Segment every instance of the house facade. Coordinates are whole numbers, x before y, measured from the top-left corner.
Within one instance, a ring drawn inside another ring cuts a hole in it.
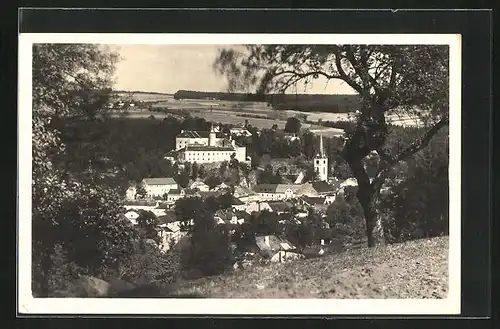
[[[148,197],[153,198],[157,197],[161,197],[166,194],[171,190],[178,189],[178,184],[173,178],[169,177],[165,177],[161,178],[144,178],[141,183],[145,190]]]
[[[271,201],[272,200],[283,200],[292,199],[304,195],[314,196],[318,194],[317,193],[309,182],[305,184],[259,184],[254,187],[254,192],[258,194],[261,200]]]
[[[243,162],[247,161],[246,156],[246,147],[237,145],[234,140],[224,138],[223,134],[216,131],[213,126],[210,132],[192,131],[182,131],[181,134],[176,137],[176,147],[177,161],[181,162],[196,162],[201,164],[222,162],[231,160],[234,155],[236,160]]]

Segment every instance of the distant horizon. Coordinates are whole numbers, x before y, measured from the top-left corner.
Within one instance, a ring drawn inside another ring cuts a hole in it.
[[[219,48],[234,48],[241,47],[241,45],[191,44],[107,44],[111,49],[119,54],[120,60],[116,66],[114,89],[123,90],[145,90],[152,92],[167,94],[173,94],[179,90],[221,92],[228,92],[228,83],[226,77],[215,72],[212,66],[217,57]],[[327,80],[321,77],[306,85],[298,82],[297,88],[291,88],[287,94],[296,94],[341,95],[357,94],[354,90],[344,82],[340,80]]]
[[[136,93],[154,94],[173,95],[179,91],[199,92],[202,93],[212,93],[235,94],[247,94],[243,92],[234,92],[220,91],[198,90],[194,90],[180,89],[174,92],[151,91],[149,90],[132,90],[116,89],[112,89],[113,92]],[[297,93],[297,95],[320,95],[325,96],[334,95],[343,96],[347,96],[358,95],[356,94],[336,94],[314,93],[304,93],[300,92],[302,93]],[[280,93],[269,93],[265,95],[275,95]],[[289,94],[293,95],[296,93],[291,93]],[[251,93],[254,94],[256,93]]]

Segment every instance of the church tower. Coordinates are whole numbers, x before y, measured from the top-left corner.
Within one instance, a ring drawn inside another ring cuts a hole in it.
[[[216,144],[216,133],[212,123],[211,128],[211,130],[209,134],[209,137],[208,146],[215,146]]]
[[[315,156],[314,161],[314,169],[318,174],[318,180],[321,181],[327,181],[328,177],[328,159],[325,154],[324,151],[322,135],[322,131],[320,131],[320,153]]]

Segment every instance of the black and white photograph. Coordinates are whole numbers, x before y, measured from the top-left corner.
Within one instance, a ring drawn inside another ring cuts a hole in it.
[[[205,313],[214,314],[318,314],[393,313],[456,314],[460,312],[460,226],[461,60],[459,35],[377,34],[20,34],[19,46],[19,305],[24,312],[62,313],[175,314]]]

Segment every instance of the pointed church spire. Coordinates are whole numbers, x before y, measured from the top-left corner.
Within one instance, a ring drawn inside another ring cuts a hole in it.
[[[323,159],[324,156],[324,148],[323,143],[322,132],[322,128],[320,131],[320,154]]]

